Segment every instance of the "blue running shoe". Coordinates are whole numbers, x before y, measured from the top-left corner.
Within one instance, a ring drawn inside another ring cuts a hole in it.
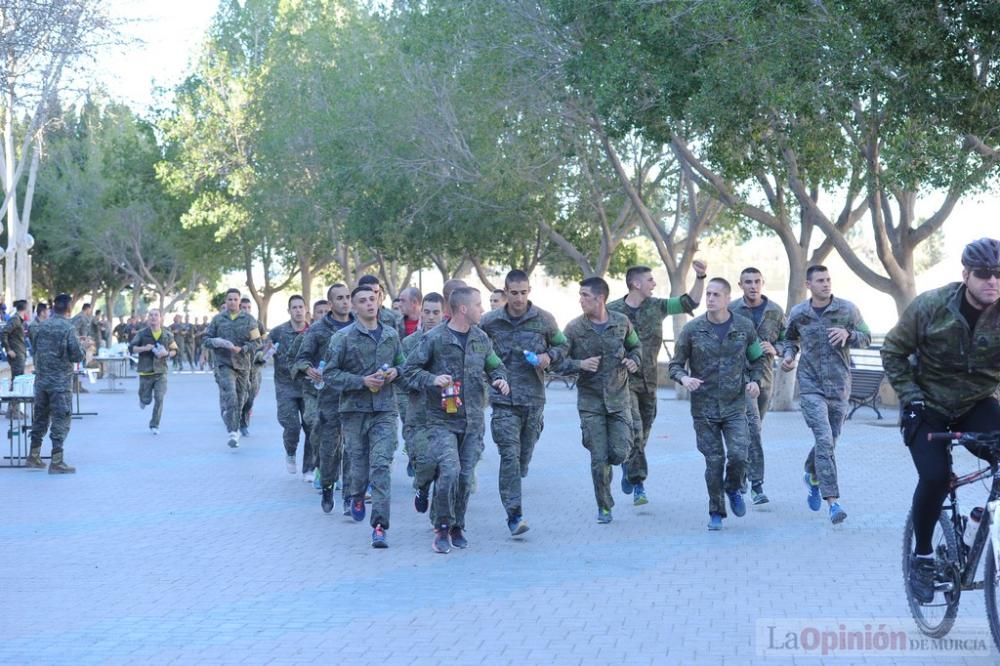
[[[804,473],[804,482],[809,490],[807,498],[808,507],[813,511],[819,511],[821,507],[822,501],[820,494],[818,481],[814,481],[812,475],[808,473]]]
[[[648,500],[642,483],[634,484],[633,497],[633,502],[634,506],[639,506],[647,504]]]
[[[634,490],[634,485],[629,482],[625,465],[623,464],[621,467],[622,471],[621,488],[622,492],[627,495],[633,494]]]
[[[385,531],[379,522],[374,528],[372,534],[372,539],[371,544],[373,548],[383,549],[388,547]]]
[[[607,524],[612,522],[612,515],[610,509],[599,509],[597,517],[597,522],[601,524]]]
[[[519,536],[530,530],[527,523],[520,514],[518,514],[509,518],[507,523],[511,536]]]
[[[319,468],[314,470],[313,486],[315,490],[322,490],[323,488],[321,481],[321,476]]]
[[[840,524],[847,518],[847,514],[837,502],[833,502],[830,506],[829,513],[831,522],[834,524]]]
[[[710,513],[710,520],[706,528],[711,531],[718,531],[722,529],[722,518],[721,514],[715,513]]]
[[[742,494],[739,489],[726,493],[729,499],[730,506],[732,511],[735,516],[740,517],[744,516],[746,513],[746,505]]]
[[[363,498],[358,498],[353,501],[351,507],[351,517],[357,522],[364,520],[366,513],[366,507]]]

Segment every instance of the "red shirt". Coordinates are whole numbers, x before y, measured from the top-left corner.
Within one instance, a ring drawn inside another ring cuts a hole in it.
[[[414,333],[417,329],[419,324],[419,320],[412,320],[407,317],[404,317],[405,335],[408,336]]]

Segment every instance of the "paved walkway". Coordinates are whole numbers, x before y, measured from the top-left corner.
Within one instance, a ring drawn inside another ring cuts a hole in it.
[[[526,517],[533,529],[520,541],[509,538],[496,490],[497,453],[489,440],[468,515],[470,549],[443,556],[432,553],[430,523],[414,512],[402,454],[394,461],[393,520],[388,551],[370,549],[368,524],[320,511],[318,493],[285,472],[270,377],[266,377],[249,436],[235,453],[226,447],[212,375],[172,374],[160,437],[150,436],[135,397],[136,379],[126,380],[127,394],[84,396],[83,408],[100,414],[73,422],[66,458],[80,470],[72,477],[0,469],[0,664],[166,663],[419,663],[488,664],[661,663],[677,664],[820,663],[815,659],[766,657],[768,626],[804,628],[835,619],[857,623],[892,619],[912,634],[900,580],[900,534],[916,475],[894,427],[876,427],[866,409],[847,425],[837,454],[848,521],[838,528],[806,508],[800,468],[810,439],[799,413],[771,414],[766,423],[768,506],[728,520],[720,533],[708,533],[703,459],[695,450],[687,404],[664,397],[650,443],[649,505],[637,509],[617,490],[613,524],[597,525],[586,451],[581,447],[573,392],[552,387],[543,436],[524,488]],[[985,615],[981,592],[966,594],[958,626],[982,628]],[[901,663],[994,663],[994,659],[925,658]]]

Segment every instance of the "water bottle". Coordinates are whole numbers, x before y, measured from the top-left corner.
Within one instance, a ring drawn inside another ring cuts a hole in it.
[[[388,363],[383,363],[377,372],[378,375],[383,378],[388,371],[390,367]],[[373,393],[377,393],[381,390],[378,388],[373,388],[369,387],[369,390]]]
[[[966,545],[971,548],[979,529],[984,511],[984,507],[974,507],[970,513],[963,535],[963,539]]]
[[[265,354],[264,359],[265,361],[273,357],[277,352],[279,348],[280,343],[276,342],[271,345],[271,346]]]
[[[523,351],[526,362],[533,366],[537,367],[539,363],[539,359],[537,354],[527,349]]]
[[[325,380],[321,378],[320,380],[313,382],[313,387],[318,391],[322,391],[325,387]],[[326,360],[321,360],[316,370],[322,375],[326,366]]]

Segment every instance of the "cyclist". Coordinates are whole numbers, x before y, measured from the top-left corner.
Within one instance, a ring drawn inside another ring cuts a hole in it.
[[[996,395],[1000,382],[1000,240],[985,238],[967,244],[962,255],[962,280],[919,295],[907,308],[886,338],[881,354],[885,371],[900,400],[902,437],[909,450],[919,477],[912,501],[912,518],[916,550],[911,556],[909,584],[915,597],[923,603],[932,602],[934,595],[934,558],[932,550],[933,531],[949,488],[951,472],[947,447],[927,440],[927,433],[943,431],[991,431],[1000,428],[1000,407]],[[992,456],[988,452],[968,447],[973,454],[988,460]]]

